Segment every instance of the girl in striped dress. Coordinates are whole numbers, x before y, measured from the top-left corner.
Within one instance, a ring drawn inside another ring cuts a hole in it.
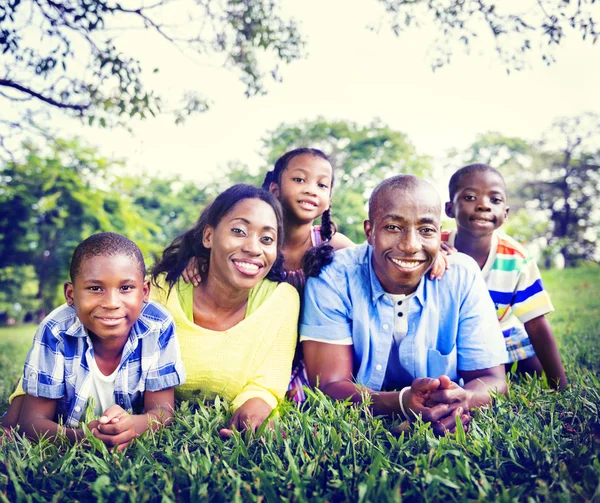
[[[299,291],[301,300],[306,277],[312,275],[317,275],[323,265],[330,262],[334,251],[354,245],[352,241],[342,234],[336,232],[336,227],[331,218],[331,199],[334,180],[334,170],[327,156],[321,150],[309,148],[299,148],[286,153],[277,160],[272,171],[267,172],[262,187],[271,192],[278,198],[283,207],[285,236],[282,250],[285,270],[282,280],[291,284]],[[288,392],[289,397],[300,403],[306,399],[303,386],[309,386],[302,356],[301,346],[297,345]],[[321,217],[321,225],[315,225],[315,221]]]

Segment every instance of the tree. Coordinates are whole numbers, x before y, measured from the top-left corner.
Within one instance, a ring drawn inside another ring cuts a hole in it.
[[[0,66],[0,109],[15,112],[0,119],[0,154],[9,148],[5,143],[11,132],[27,129],[36,136],[48,110],[57,110],[88,123],[108,127],[127,124],[130,118],[146,118],[164,112],[171,112],[178,123],[193,113],[206,111],[211,100],[195,87],[170,101],[152,88],[150,76],[161,68],[140,63],[140,54],[120,46],[119,35],[126,30],[143,30],[158,39],[163,47],[177,49],[191,58],[217,55],[221,57],[223,66],[237,72],[248,96],[265,93],[265,76],[280,80],[279,64],[291,62],[303,55],[304,44],[295,21],[281,16],[278,0],[186,0],[182,3],[171,0],[157,0],[153,3],[140,0],[6,0],[0,3],[0,51],[3,56]],[[485,0],[379,0],[386,12],[382,21],[398,35],[413,26],[433,25],[441,36],[435,41],[433,68],[449,63],[457,40],[468,50],[476,40],[478,49],[493,46],[507,70],[522,69],[532,49],[538,44],[542,49],[542,57],[549,64],[555,60],[551,51],[572,33],[579,33],[584,40],[596,41],[598,37],[596,22],[599,4],[592,0],[539,0],[526,3],[496,3]],[[489,44],[483,39],[489,33]]]
[[[30,266],[34,269],[38,285],[37,298],[40,303],[40,317],[56,305],[60,296],[60,286],[68,277],[68,267],[71,255],[76,245],[91,233],[99,231],[115,231],[123,233],[139,244],[143,252],[148,253],[146,243],[150,242],[151,232],[156,226],[136,212],[128,197],[111,189],[113,163],[101,157],[92,149],[82,147],[76,140],[68,141],[58,140],[51,151],[43,152],[30,144],[26,145],[27,157],[24,163],[10,162],[0,172],[0,263],[4,271],[0,277],[12,278],[7,268]]]
[[[11,102],[18,105],[19,115],[16,119],[0,121],[5,133],[11,129],[24,127],[34,121],[39,110],[55,109],[89,123],[107,127],[125,123],[130,118],[144,118],[155,115],[170,108],[177,122],[181,122],[190,114],[208,109],[209,101],[198,91],[187,91],[176,106],[151,89],[148,83],[148,73],[160,68],[144,68],[135,54],[128,54],[117,44],[118,32],[127,29],[145,29],[166,44],[189,55],[223,55],[223,66],[238,72],[248,96],[265,92],[264,77],[268,74],[278,80],[278,62],[290,62],[302,54],[303,45],[294,22],[279,16],[276,0],[198,0],[184,4],[170,0],[158,0],[151,4],[142,0],[133,0],[122,3],[112,0],[7,0],[0,3],[0,51],[3,55],[0,71],[0,108],[7,111]],[[274,59],[276,63],[265,66],[265,59]]]
[[[576,117],[559,119],[553,125],[549,135],[556,137],[557,143],[551,143],[551,137],[540,145],[539,159],[537,172],[522,185],[521,192],[525,198],[535,202],[541,210],[548,214],[551,223],[548,234],[548,246],[562,255],[566,266],[575,266],[578,259],[590,260],[594,259],[598,246],[598,233],[600,229],[600,149],[597,142],[600,125],[600,117],[591,113]],[[548,144],[558,145],[560,150],[548,148]]]
[[[543,61],[551,65],[555,60],[553,51],[571,32],[578,33],[581,38],[595,43],[600,33],[596,20],[599,13],[598,3],[594,0],[535,0],[520,2],[496,2],[484,0],[379,0],[383,5],[387,15],[384,21],[397,36],[413,26],[434,25],[440,36],[434,41],[432,65],[434,69],[450,63],[456,41],[461,42],[467,54],[475,44],[479,49],[492,45],[507,71],[524,69],[531,51],[538,47]]]
[[[282,124],[271,134],[263,140],[263,150],[270,167],[285,152],[294,148],[309,146],[323,150],[330,158],[335,169],[335,181],[332,210],[333,217],[342,232],[355,242],[364,241],[363,221],[366,216],[366,201],[372,189],[385,178],[400,173],[422,176],[431,172],[430,158],[418,154],[415,148],[404,133],[396,131],[377,121],[365,126],[350,122],[336,121],[332,123],[320,118],[314,121],[306,121],[293,125]]]

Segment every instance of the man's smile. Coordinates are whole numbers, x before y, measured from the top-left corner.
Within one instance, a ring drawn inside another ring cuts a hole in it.
[[[392,262],[398,266],[403,269],[414,269],[422,265],[423,261],[415,260],[398,259],[398,258],[389,257],[389,258]]]

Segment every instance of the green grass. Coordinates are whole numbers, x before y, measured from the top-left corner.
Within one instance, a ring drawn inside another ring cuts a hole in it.
[[[201,500],[252,501],[256,500],[325,501],[600,501],[600,390],[598,370],[600,365],[600,267],[587,267],[574,270],[546,272],[544,278],[557,310],[551,319],[572,386],[562,393],[552,392],[539,380],[511,380],[508,397],[499,397],[494,406],[476,413],[468,434],[436,439],[427,425],[417,425],[410,436],[395,437],[389,433],[390,421],[372,417],[367,408],[332,402],[319,394],[311,394],[308,411],[301,411],[289,404],[283,406],[274,431],[266,431],[257,438],[236,438],[222,442],[217,431],[228,420],[227,403],[182,404],[173,427],[141,438],[124,453],[110,453],[101,444],[71,446],[20,439],[0,445],[0,501],[194,501]],[[0,387],[4,398],[20,371],[33,330],[28,328],[0,330]]]

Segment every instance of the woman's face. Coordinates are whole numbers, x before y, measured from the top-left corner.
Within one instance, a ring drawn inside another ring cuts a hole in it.
[[[215,228],[209,225],[204,229],[203,242],[204,246],[210,250],[209,275],[235,289],[251,289],[268,274],[277,257],[277,230],[278,224],[275,213],[270,205],[262,200],[254,199],[244,199],[234,205],[230,211],[223,216]]]

